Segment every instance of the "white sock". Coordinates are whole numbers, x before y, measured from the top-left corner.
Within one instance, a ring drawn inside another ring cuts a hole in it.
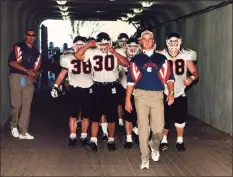
[[[97,138],[95,137],[91,137],[90,141],[93,142],[97,145]]]
[[[138,135],[138,128],[137,127],[133,127],[132,131],[137,135]]]
[[[162,140],[161,143],[168,143],[167,140],[167,135],[164,135]]]
[[[105,123],[101,123],[101,127],[104,135],[105,134],[108,135],[108,131],[107,130],[108,125],[105,121]]]
[[[128,142],[132,142],[132,135],[126,135],[126,141]]]
[[[87,138],[87,133],[81,133],[81,137],[79,138],[83,139]]]
[[[108,141],[109,142],[113,142],[114,140],[114,138],[110,138],[109,136]]]
[[[76,133],[71,133],[70,136],[71,140],[72,139],[76,138]]]
[[[179,136],[177,138],[177,143],[183,143],[183,137]]]
[[[119,121],[119,125],[124,125],[123,119],[121,118],[119,118],[118,121]]]

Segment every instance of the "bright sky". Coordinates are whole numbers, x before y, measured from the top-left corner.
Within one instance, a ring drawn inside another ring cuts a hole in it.
[[[47,27],[48,31],[48,43],[52,41],[54,42],[54,46],[57,47],[62,47],[65,42],[69,44],[67,45],[71,48],[73,39],[72,39],[70,34],[72,34],[72,28],[70,22],[71,21],[57,20],[47,20],[41,23]],[[105,22],[101,22],[99,31],[95,34],[91,35],[94,37],[100,32],[104,32],[108,33],[113,41],[115,41],[116,40],[118,35],[123,32],[129,35],[129,37],[135,33],[136,31],[135,27],[133,25],[129,25],[127,22],[119,21],[103,21]],[[84,27],[80,29],[80,35],[87,37],[89,37],[91,26],[92,23],[87,23]]]

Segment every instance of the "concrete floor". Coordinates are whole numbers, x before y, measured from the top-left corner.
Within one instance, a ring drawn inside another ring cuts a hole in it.
[[[175,133],[173,128],[169,138],[170,149],[166,152],[161,154],[159,162],[150,162],[150,170],[140,170],[139,166],[141,162],[138,145],[135,144],[131,150],[126,150],[123,148],[124,140],[124,132],[118,128],[116,135],[117,150],[114,152],[109,152],[104,142],[99,141],[99,151],[96,153],[85,151],[79,143],[77,148],[71,149],[67,147],[69,133],[68,130],[68,121],[67,114],[64,110],[65,98],[52,99],[46,92],[41,93],[36,93],[33,102],[29,132],[35,136],[35,140],[21,140],[13,138],[10,133],[9,122],[1,130],[1,176],[232,176],[232,137],[222,133],[202,122],[190,116],[188,120],[184,139],[187,150],[182,153],[177,151],[175,147]]]

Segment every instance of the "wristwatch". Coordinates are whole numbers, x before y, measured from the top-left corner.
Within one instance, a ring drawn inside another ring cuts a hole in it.
[[[171,94],[174,94],[174,91],[170,91],[167,93]]]

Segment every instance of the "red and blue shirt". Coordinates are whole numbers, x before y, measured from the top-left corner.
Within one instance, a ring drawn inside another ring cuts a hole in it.
[[[16,43],[13,47],[8,59],[8,63],[12,61],[15,61],[19,63],[19,64],[27,69],[33,69],[38,70],[40,66],[41,58],[40,51],[39,53],[38,49],[33,46],[31,49],[25,42],[19,42],[21,43]],[[10,66],[10,73],[16,73],[23,74],[25,75],[26,73]]]
[[[149,56],[143,53],[141,53],[132,58],[128,67],[127,85],[134,85],[136,89],[140,89],[152,91],[160,91],[164,90],[164,85],[168,82],[174,82],[174,77],[172,69],[168,61],[164,55],[155,52],[150,56]]]

